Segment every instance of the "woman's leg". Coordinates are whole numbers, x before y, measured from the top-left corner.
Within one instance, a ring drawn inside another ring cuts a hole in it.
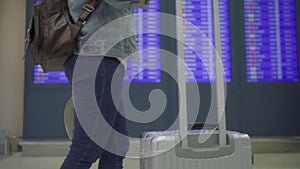
[[[61,169],[89,169],[93,163],[97,160],[102,153],[103,152],[102,148],[95,144],[85,132],[81,126],[76,114],[75,113],[74,122],[74,134],[70,148],[70,150],[68,154],[61,167]]]
[[[102,162],[107,161],[105,165],[101,164],[103,168],[100,169],[112,169],[114,164],[117,169],[122,168],[122,162],[123,158],[115,155],[106,151],[104,154],[101,147],[94,143],[92,139],[85,132],[76,116],[75,115],[74,128],[74,137],[71,144],[69,153],[62,166],[62,169],[77,169],[88,169],[98,158],[102,159],[103,154],[103,158]],[[97,102],[103,116],[107,122],[110,126],[115,127],[121,128],[121,130],[125,130],[124,134],[128,134],[127,133],[126,121],[124,117],[121,124],[119,119],[117,118],[119,115],[111,95],[111,87],[116,85],[111,85],[113,76],[116,69],[120,63],[117,59],[113,58],[108,58],[104,57],[98,69],[97,76],[96,74],[95,89]],[[77,57],[75,56],[68,61],[65,66],[65,71],[67,76],[70,81],[72,81],[73,71],[76,61]],[[117,77],[115,83],[117,84],[116,91],[117,96],[117,100],[122,98],[121,95],[122,79],[123,81],[124,71],[116,76]],[[99,133],[97,133],[97,128],[92,132],[105,139],[100,141],[107,142],[107,139],[111,138],[111,131],[107,131]],[[82,72],[83,76],[89,73],[86,72]],[[119,127],[115,125],[118,120]],[[110,146],[120,146],[115,144]],[[123,146],[128,147],[128,143]],[[110,163],[109,161],[115,161],[114,163]],[[117,160],[119,164],[115,164]],[[120,100],[116,102],[123,102]],[[104,168],[107,166],[109,168]],[[84,63],[87,64],[88,62]]]
[[[105,75],[108,77],[106,78],[114,81],[108,81],[105,90],[103,105],[99,106],[101,111],[106,120],[114,131],[110,135],[107,142],[105,149],[101,155],[99,159],[100,159],[99,164],[99,169],[123,169],[123,160],[128,150],[129,146],[129,141],[127,137],[128,133],[127,128],[127,122],[125,118],[121,114],[119,111],[123,111],[122,90],[122,86],[124,75],[124,68],[117,59],[113,58],[105,58],[111,61],[105,61],[104,63]],[[122,66],[116,70],[119,65]],[[121,138],[120,135],[126,136]]]
[[[122,156],[116,155],[108,151],[103,151],[103,152],[100,158],[99,162],[98,169],[122,169],[123,167],[123,161],[124,157]]]
[[[98,145],[94,143],[86,133],[82,127],[77,117],[77,115],[75,112],[74,117],[74,126],[72,142],[69,153],[68,154],[61,167],[61,169],[89,169],[92,164],[93,163],[98,159],[102,152],[102,149]],[[70,82],[72,82],[73,74],[74,67],[78,56],[73,56],[66,62],[65,67],[65,73]],[[81,73],[84,75],[85,71]]]
[[[125,137],[119,137],[119,134],[126,136],[128,135],[126,119],[120,114],[118,113],[117,117],[116,118],[115,123],[113,126],[114,130],[116,130],[116,132],[112,132],[108,141],[108,143],[106,147],[106,150],[104,150],[100,157],[99,165],[98,169],[122,169],[123,167],[123,160],[129,148],[129,140]],[[111,150],[113,151],[108,151]]]

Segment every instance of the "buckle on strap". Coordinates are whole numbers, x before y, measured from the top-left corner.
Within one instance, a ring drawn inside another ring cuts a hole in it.
[[[80,18],[79,17],[77,21],[76,22],[76,23],[82,26],[86,24],[86,21],[85,21]]]
[[[86,11],[91,13],[92,12],[96,9],[95,8],[89,4],[84,4],[83,9],[86,10]]]

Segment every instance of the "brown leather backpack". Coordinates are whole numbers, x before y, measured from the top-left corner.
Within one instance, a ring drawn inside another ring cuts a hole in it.
[[[44,72],[55,71],[59,71],[64,70],[64,64],[73,53],[75,46],[75,39],[79,32],[82,27],[96,6],[100,4],[101,0],[92,0],[87,4],[83,5],[83,11],[75,23],[70,16],[69,10],[67,4],[67,0],[41,0],[40,3],[33,6],[32,9],[31,19],[28,31],[27,40],[27,45],[34,65],[41,65]]]

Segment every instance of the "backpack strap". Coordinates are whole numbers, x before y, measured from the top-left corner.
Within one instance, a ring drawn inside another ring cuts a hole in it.
[[[81,27],[85,24],[87,20],[91,13],[93,13],[96,7],[100,4],[102,0],[91,0],[89,3],[85,4],[84,4],[82,13],[80,15],[75,23],[77,25]]]

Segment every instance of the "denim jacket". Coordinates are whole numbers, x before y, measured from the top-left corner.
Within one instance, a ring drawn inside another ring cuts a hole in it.
[[[82,28],[80,33],[77,37],[76,42],[76,48],[74,52],[76,54],[83,53],[89,55],[103,55],[103,50],[107,51],[105,55],[124,59],[130,55],[129,59],[138,60],[137,55],[131,55],[136,52],[136,40],[135,36],[128,37],[128,35],[135,35],[135,23],[134,17],[122,17],[134,14],[134,7],[146,8],[149,4],[149,0],[102,0],[101,4],[98,6],[88,19],[86,23]],[[73,20],[77,20],[83,9],[82,10],[83,5],[89,2],[91,0],[68,0],[68,6]],[[117,39],[119,43],[112,43],[110,39]],[[109,26],[104,26],[110,24],[108,23],[114,23]]]

